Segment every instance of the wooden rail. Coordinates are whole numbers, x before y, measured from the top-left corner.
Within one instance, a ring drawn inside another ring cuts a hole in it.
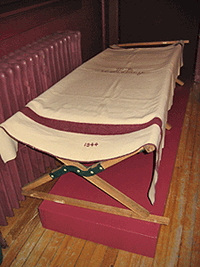
[[[152,46],[167,45],[174,44],[180,41],[180,40],[175,40],[173,41],[163,41],[147,42],[143,42],[131,43],[117,44],[117,46],[122,47],[129,47],[144,46]],[[182,40],[185,43],[183,44],[188,44],[189,42],[189,40]]]

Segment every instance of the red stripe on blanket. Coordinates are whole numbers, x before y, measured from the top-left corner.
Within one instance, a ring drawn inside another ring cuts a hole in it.
[[[20,111],[26,116],[38,123],[44,126],[52,128],[57,130],[69,132],[86,134],[103,135],[113,135],[124,134],[133,132],[144,129],[154,124],[157,124],[160,128],[162,125],[162,121],[158,118],[157,117],[148,122],[143,124],[127,125],[105,124],[83,123],[60,120],[59,120],[43,117],[37,114],[29,108],[27,107],[26,107]]]

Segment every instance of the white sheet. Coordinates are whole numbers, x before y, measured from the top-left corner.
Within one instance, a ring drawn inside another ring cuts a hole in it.
[[[32,112],[33,118],[29,117],[22,112],[18,112],[1,125],[0,132],[0,152],[2,159],[6,162],[16,157],[17,147],[17,140],[58,157],[81,161],[93,161],[113,158],[128,154],[147,144],[153,144],[157,149],[157,164],[152,185],[149,192],[149,198],[153,204],[155,200],[155,185],[157,181],[159,163],[164,142],[164,131],[167,118],[167,113],[172,104],[176,78],[180,73],[182,62],[183,43],[160,48],[113,49],[109,48],[82,65],[48,90],[28,104],[25,110]],[[136,131],[124,132],[123,125],[144,125],[146,122],[148,127],[143,127]],[[66,122],[77,123],[72,131],[60,130]],[[101,125],[109,125],[112,130],[107,133],[101,131]],[[122,130],[120,134],[113,133],[113,126],[119,125]],[[156,117],[162,124],[153,123],[147,124]],[[45,122],[45,118],[49,119],[50,125],[46,126],[40,121]],[[96,133],[90,133],[91,127],[98,128]],[[59,127],[55,130],[53,125],[57,125],[57,119]],[[82,123],[88,125],[82,130]]]

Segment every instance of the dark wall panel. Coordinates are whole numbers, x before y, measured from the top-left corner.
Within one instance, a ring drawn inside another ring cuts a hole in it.
[[[187,1],[175,0],[142,0],[138,1],[124,0],[120,0],[120,7],[119,15],[120,23],[120,42],[124,43],[129,42],[165,40],[170,40],[189,39],[191,44],[186,46],[184,55],[185,67],[193,68],[195,60],[198,30],[199,20],[199,5],[198,0]]]

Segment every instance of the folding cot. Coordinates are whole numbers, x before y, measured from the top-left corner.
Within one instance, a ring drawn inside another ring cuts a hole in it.
[[[180,69],[183,64],[183,46],[189,41],[171,41],[173,42],[140,43],[135,45],[154,45],[150,47],[123,48],[123,45],[113,45],[85,63],[29,103],[21,110],[0,125],[0,152],[2,159],[6,162],[15,158],[17,154],[17,143],[21,142],[41,151],[53,155],[65,165],[23,187],[22,194],[29,196],[50,200],[57,202],[96,210],[162,224],[169,224],[169,218],[148,214],[150,212],[121,192],[99,177],[98,173],[117,163],[142,151],[155,153],[155,166],[151,184],[148,194],[150,202],[153,204],[155,200],[155,188],[158,177],[159,165],[164,144],[165,128],[171,128],[167,123],[167,114],[172,105],[175,83],[183,84],[177,78],[180,74]],[[34,191],[35,187],[54,179],[69,171],[74,172],[87,180],[124,205],[127,209],[118,208],[90,202]],[[81,163],[92,163],[85,166]],[[126,46],[134,46],[135,44],[127,44]],[[153,46],[162,44],[166,46]]]

